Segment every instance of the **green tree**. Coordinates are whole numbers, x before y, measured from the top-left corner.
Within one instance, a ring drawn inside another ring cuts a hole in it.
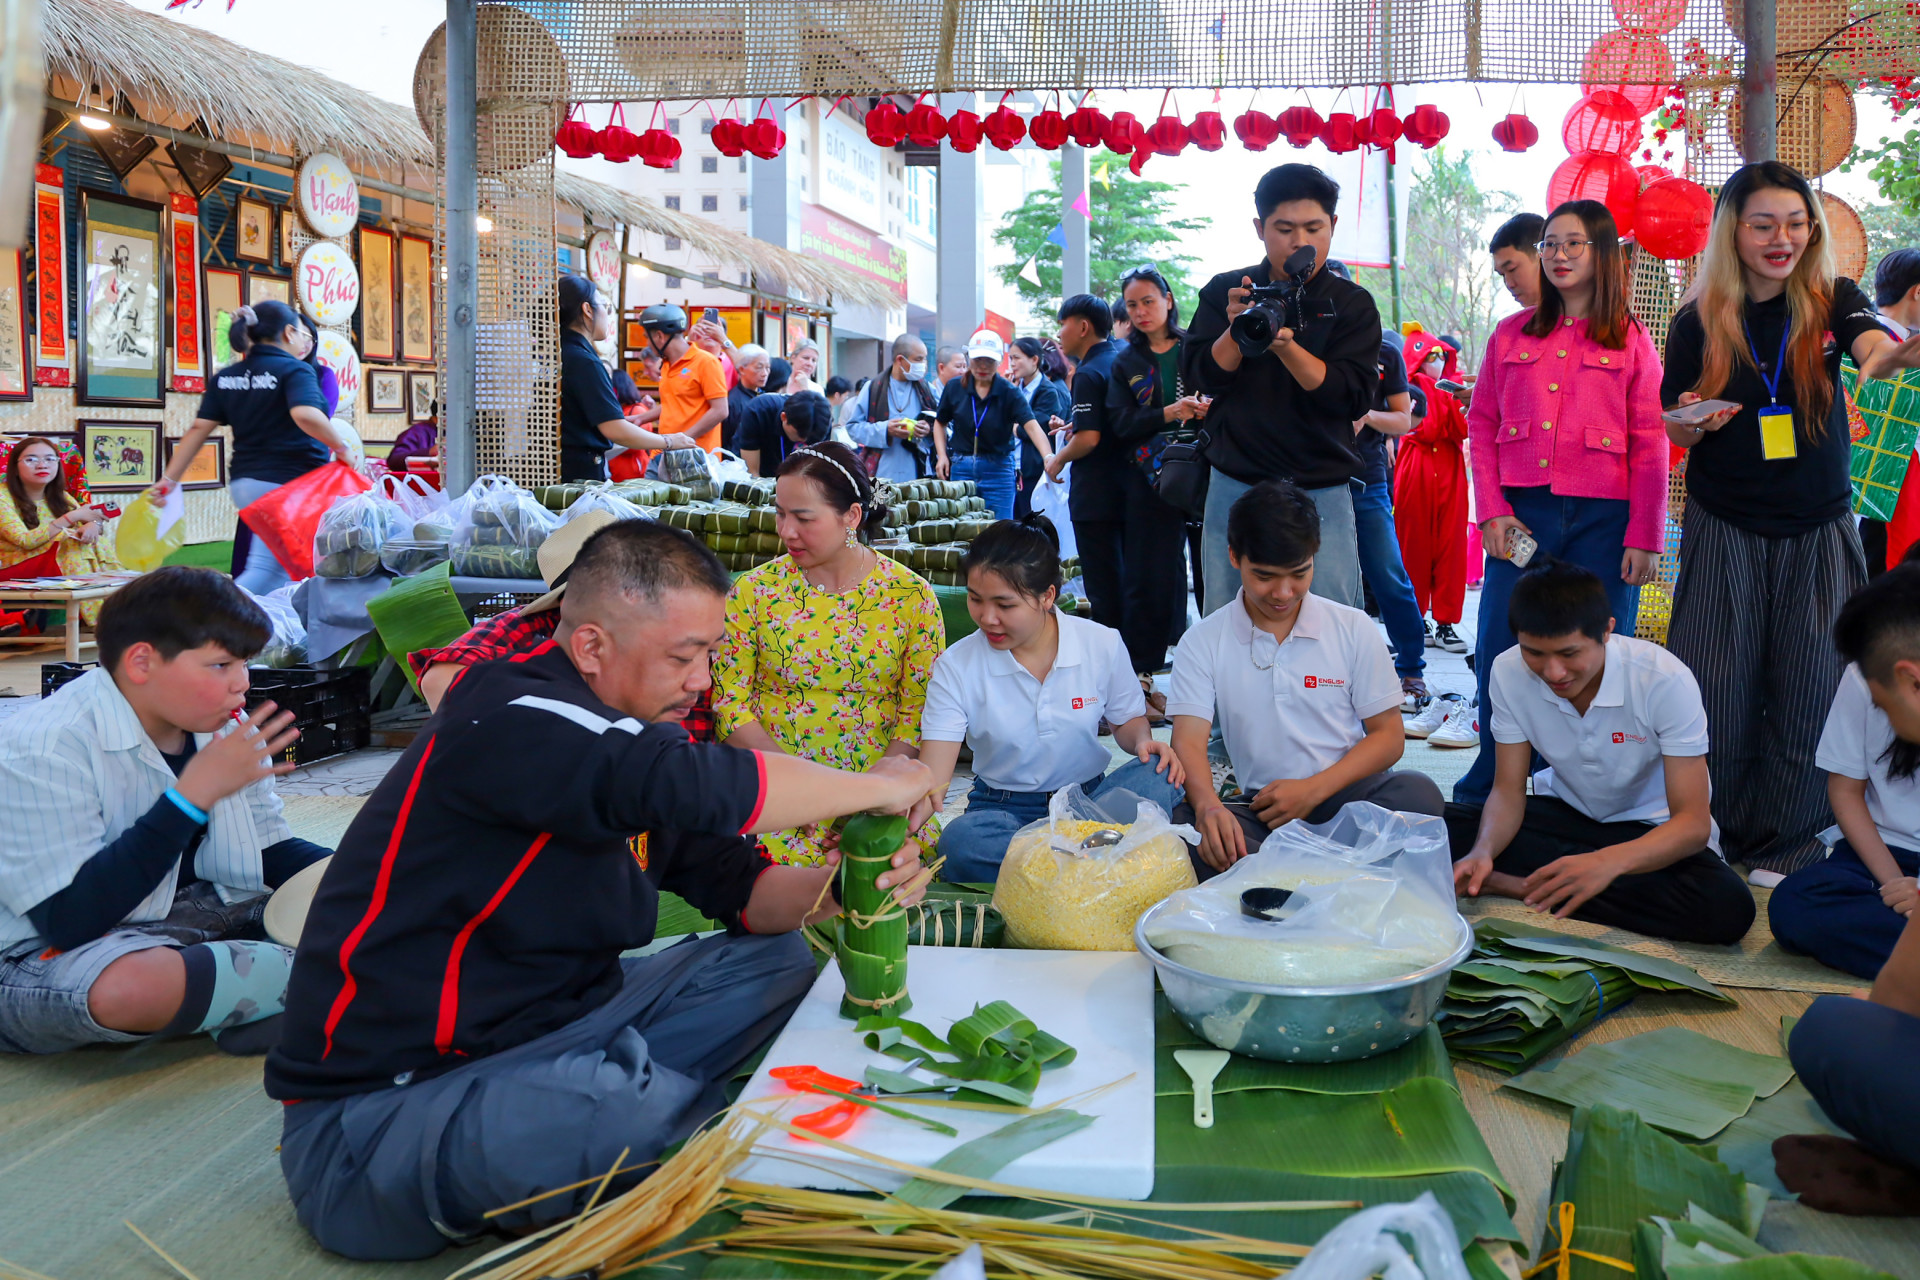
[[[1882,196],[1897,210],[1909,216],[1920,216],[1920,129],[1910,129],[1903,136],[1882,138],[1878,147],[1855,147],[1842,167],[1844,173],[1863,165]]]
[[[1893,250],[1904,248],[1920,248],[1920,212],[1886,204],[1869,204],[1859,210],[1867,235],[1868,246],[1867,265],[1862,283],[1871,295],[1871,282],[1879,260]]]
[[[1428,332],[1457,334],[1463,341],[1462,358],[1469,365],[1477,361],[1494,324],[1494,307],[1502,287],[1494,277],[1485,245],[1490,224],[1524,206],[1517,196],[1501,191],[1484,191],[1478,186],[1469,154],[1450,155],[1444,145],[1424,154],[1424,168],[1410,173],[1400,169],[1399,180],[1410,180],[1408,226],[1401,229],[1401,319],[1419,322]],[[1355,273],[1357,281],[1374,293],[1384,324],[1392,325],[1391,274],[1383,269],[1361,269]]]
[[[1178,185],[1133,177],[1121,161],[1110,165],[1106,185],[1092,177],[1087,185],[1091,222],[1089,232],[1090,288],[1096,296],[1117,298],[1119,280],[1130,268],[1149,263],[1156,265],[1172,285],[1183,316],[1191,314],[1193,291],[1187,274],[1187,259],[1173,250],[1184,232],[1205,229],[1201,222],[1171,217],[1169,197]],[[1052,314],[1063,298],[1061,247],[1046,238],[1063,219],[1059,160],[1050,161],[1050,184],[1029,194],[1024,203],[1010,213],[992,235],[996,243],[1009,250],[1013,261],[995,269],[1003,282],[1016,288],[1036,314]],[[1028,262],[1037,257],[1038,286],[1019,275]],[[1069,209],[1064,217],[1081,216]]]

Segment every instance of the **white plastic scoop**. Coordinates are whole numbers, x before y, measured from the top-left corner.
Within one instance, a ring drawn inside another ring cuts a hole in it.
[[[1214,1125],[1213,1082],[1230,1059],[1229,1052],[1217,1049],[1177,1049],[1174,1053],[1175,1061],[1188,1075],[1194,1087],[1193,1123],[1200,1128],[1210,1128]]]

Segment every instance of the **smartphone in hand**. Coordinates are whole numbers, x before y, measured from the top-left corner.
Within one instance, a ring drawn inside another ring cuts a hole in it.
[[[1538,551],[1537,541],[1522,529],[1514,528],[1509,530],[1508,547],[1508,559],[1517,569],[1523,569],[1528,566]]]
[[[1684,405],[1663,412],[1662,417],[1664,421],[1677,425],[1688,426],[1696,425],[1722,412],[1741,408],[1740,403],[1722,399],[1707,399]]]

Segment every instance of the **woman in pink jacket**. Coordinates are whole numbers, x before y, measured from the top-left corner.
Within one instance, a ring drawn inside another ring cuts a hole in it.
[[[1514,644],[1507,617],[1510,590],[1520,571],[1508,560],[1515,532],[1529,535],[1542,553],[1579,564],[1607,581],[1618,632],[1633,634],[1639,586],[1652,579],[1662,547],[1667,494],[1668,444],[1661,412],[1662,363],[1650,336],[1628,309],[1628,270],[1611,213],[1596,200],[1563,203],[1550,214],[1540,248],[1541,304],[1502,320],[1488,343],[1468,418],[1473,493],[1488,560],[1480,602],[1476,651],[1482,753],[1453,792],[1456,803],[1483,806],[1491,786],[1495,753],[1487,701],[1488,674],[1495,656]]]

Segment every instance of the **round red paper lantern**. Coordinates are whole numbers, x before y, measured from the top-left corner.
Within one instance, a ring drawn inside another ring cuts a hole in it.
[[[1329,150],[1337,154],[1351,153],[1361,146],[1361,139],[1356,118],[1351,112],[1336,112],[1328,116],[1321,132],[1321,140]]]
[[[737,158],[745,154],[746,147],[745,126],[736,118],[730,116],[717,119],[709,136],[715,148],[728,158]]]
[[[998,150],[1010,150],[1027,136],[1026,121],[1010,108],[1003,104],[988,116],[981,128],[988,141]]]
[[[1233,126],[1235,134],[1248,151],[1263,151],[1280,136],[1280,127],[1273,117],[1251,108],[1235,119]]]
[[[1635,172],[1640,184],[1642,192],[1651,184],[1676,176],[1664,166],[1649,164],[1635,166]]]
[[[1366,117],[1367,128],[1365,140],[1367,144],[1381,150],[1390,149],[1403,135],[1403,126],[1398,116],[1390,108],[1380,107]]]
[[[946,117],[932,104],[918,101],[906,115],[906,135],[910,143],[918,148],[925,149],[937,147],[947,136],[948,124]]]
[[[1708,241],[1713,209],[1712,196],[1702,185],[1683,178],[1669,177],[1653,183],[1640,192],[1635,214],[1635,234],[1638,244],[1657,259],[1670,260],[1689,258],[1703,251]]]
[[[597,153],[596,132],[577,113],[583,114],[583,110],[577,103],[570,111],[567,119],[556,132],[555,143],[567,155],[574,158],[590,158]]]
[[[1061,148],[1069,138],[1069,127],[1061,112],[1046,109],[1036,114],[1028,126],[1028,133],[1037,148],[1049,151],[1055,151]]]
[[[1128,163],[1129,171],[1136,177],[1141,176],[1146,161],[1155,153],[1150,145],[1143,144],[1136,147],[1131,156]]]
[[[1104,142],[1109,121],[1103,112],[1089,106],[1082,106],[1068,116],[1068,127],[1074,142],[1084,148],[1092,148]]]
[[[1563,120],[1562,137],[1569,154],[1591,151],[1628,155],[1641,137],[1640,117],[1626,96],[1612,89],[1601,89],[1585,95],[1576,101]]]
[[[659,169],[669,169],[682,155],[682,146],[680,141],[665,129],[653,128],[642,135],[639,142],[638,155],[646,166]]]
[[[865,121],[865,129],[868,139],[877,146],[891,149],[906,137],[906,115],[890,101],[882,100],[868,112]]]
[[[787,141],[787,135],[771,117],[759,117],[745,128],[746,150],[763,159],[772,159],[778,156]]]
[[[640,136],[625,126],[623,113],[618,115],[619,123],[610,117],[609,124],[596,133],[596,145],[599,152],[604,158],[616,163],[625,163],[640,153]],[[616,114],[620,109],[616,103]]]
[[[1309,106],[1294,106],[1283,111],[1275,122],[1279,136],[1284,136],[1292,147],[1301,148],[1308,146],[1319,139],[1326,123],[1319,113]]]
[[[1188,126],[1175,115],[1162,115],[1146,131],[1147,143],[1158,153],[1170,156],[1178,155],[1192,139]]]
[[[1524,152],[1539,141],[1538,127],[1525,114],[1508,114],[1492,128],[1492,137],[1507,152]]]
[[[1615,31],[1594,41],[1583,60],[1581,82],[1582,92],[1590,95],[1601,89],[1617,91],[1629,102],[1636,117],[1643,117],[1663,102],[1674,82],[1674,67],[1672,57],[1663,40],[1654,36]]]
[[[984,135],[983,122],[977,114],[969,110],[962,109],[952,114],[947,123],[947,142],[958,153],[971,153],[977,149]]]
[[[1123,155],[1133,154],[1145,141],[1145,131],[1131,112],[1116,112],[1110,117],[1103,138],[1104,145],[1113,153]]]
[[[1684,18],[1688,0],[1613,0],[1612,7],[1614,15],[1621,28],[1632,34],[1657,36],[1667,34],[1676,28]]]
[[[1204,151],[1214,152],[1223,148],[1225,137],[1225,125],[1219,112],[1205,111],[1197,114],[1189,126],[1190,139],[1195,146]]]
[[[1638,178],[1631,164],[1620,156],[1594,152],[1572,154],[1558,166],[1550,179],[1547,191],[1547,208],[1551,209],[1569,201],[1591,199],[1605,204],[1615,221],[1618,234],[1624,238],[1632,233],[1639,190]]]
[[[1450,130],[1450,118],[1431,104],[1421,104],[1406,116],[1403,122],[1403,136],[1409,141],[1430,150],[1446,137]]]

